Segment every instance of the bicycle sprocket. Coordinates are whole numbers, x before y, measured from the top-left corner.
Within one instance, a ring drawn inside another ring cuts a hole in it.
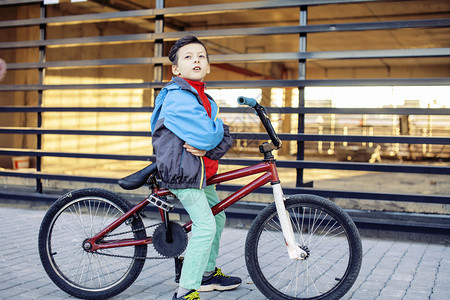
[[[152,240],[153,245],[156,251],[163,256],[168,257],[176,257],[180,255],[186,249],[188,241],[188,237],[186,232],[184,228],[179,224],[173,221],[169,221],[169,228],[171,232],[171,239],[170,236],[168,241],[166,233],[167,232],[166,225],[163,223],[158,226],[154,231],[153,235]]]

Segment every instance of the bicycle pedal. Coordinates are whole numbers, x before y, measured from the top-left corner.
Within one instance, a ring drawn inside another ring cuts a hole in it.
[[[159,208],[164,210],[168,212],[172,210],[176,207],[166,199],[165,198],[159,198],[153,195],[150,195],[150,196],[148,199],[149,202]]]

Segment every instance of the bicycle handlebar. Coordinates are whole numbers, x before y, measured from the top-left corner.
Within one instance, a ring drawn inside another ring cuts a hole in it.
[[[275,131],[272,125],[269,117],[266,112],[265,108],[258,103],[254,98],[251,98],[240,96],[237,98],[237,102],[241,105],[246,105],[251,107],[254,108],[261,121],[267,132],[273,144],[276,148],[274,149],[280,149],[282,145],[282,143]]]
[[[237,98],[237,102],[241,105],[247,105],[253,108],[255,108],[256,104],[258,104],[256,100],[253,98],[251,98],[240,96]]]

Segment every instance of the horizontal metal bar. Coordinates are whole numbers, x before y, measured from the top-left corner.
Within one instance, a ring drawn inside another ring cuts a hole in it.
[[[362,171],[385,172],[417,173],[424,174],[441,174],[446,175],[450,174],[450,166],[435,166],[411,165],[376,163],[378,164],[366,163],[338,162],[306,161],[277,160],[277,167],[282,168],[326,169],[333,170],[349,170]],[[0,148],[0,155],[24,156],[39,157],[56,157],[77,158],[100,159],[107,159],[129,161],[150,161],[154,162],[156,159],[154,155],[103,154],[93,153],[56,152],[39,150],[8,148]],[[261,159],[221,159],[220,163],[224,165],[252,165]]]
[[[112,21],[141,18],[151,18],[159,15],[163,15],[167,17],[171,17],[181,15],[185,16],[190,15],[219,13],[242,10],[257,9],[284,8],[292,7],[334,4],[358,3],[371,2],[379,2],[380,0],[312,0],[279,0],[275,1],[255,1],[235,3],[200,5],[186,6],[157,9],[146,9],[105,13],[76,15],[72,16],[54,17],[22,20],[6,21],[0,22],[0,27],[27,26],[46,24],[76,24],[89,22]],[[12,5],[32,3],[42,3],[44,0],[3,0],[0,5]]]
[[[308,161],[291,161],[277,160],[277,167],[282,168],[293,168],[316,169],[339,170],[369,171],[378,172],[390,172],[409,173],[432,174],[450,175],[450,166],[435,166],[413,165],[396,164],[374,163],[361,163],[339,162]]]
[[[269,113],[296,114],[348,114],[361,115],[365,114],[369,115],[373,114],[398,115],[450,115],[450,108],[350,108],[316,107],[296,108],[298,107],[266,107],[266,111]],[[16,112],[20,113],[49,112],[95,112],[116,113],[120,113],[124,112],[129,113],[145,113],[152,112],[155,107],[47,107],[25,106],[0,106],[0,113],[12,113]],[[221,113],[227,113],[244,114],[251,113],[252,109],[244,107],[221,107]]]
[[[106,159],[128,161],[150,161],[155,162],[155,155],[140,155],[118,154],[89,153],[69,152],[57,152],[38,150],[25,149],[7,148],[0,148],[0,155],[20,156],[43,157],[55,157],[76,158],[99,159]]]
[[[4,21],[0,21],[0,28],[17,27],[29,26],[50,25],[73,25],[77,24],[86,23],[118,21],[122,20],[131,19],[135,20],[139,18],[150,18],[155,17],[155,9],[142,9],[140,10],[123,11],[104,13],[88,14],[84,14],[65,16],[51,17],[43,18],[25,19]],[[37,2],[43,2],[41,0]]]
[[[344,209],[354,221],[358,228],[364,227],[372,229],[380,229],[382,228],[386,230],[404,230],[406,229],[415,233],[432,233],[428,230],[433,229],[442,234],[450,235],[450,215],[438,214],[415,213],[407,212],[396,212],[353,210],[355,209]]]
[[[268,113],[287,114],[337,114],[360,115],[370,115],[374,114],[379,115],[446,115],[450,116],[450,108],[409,108],[405,107],[395,108],[347,108],[325,107],[265,107]],[[253,109],[245,107],[220,107],[220,113],[252,113]],[[0,107],[0,112],[2,111],[2,107]]]
[[[308,60],[312,60],[363,59],[388,58],[407,58],[430,57],[445,57],[450,56],[450,48],[424,48],[422,49],[391,49],[369,50],[330,51],[308,52],[293,52],[271,53],[258,53],[236,54],[212,55],[210,57],[210,62],[213,64],[218,62],[222,63],[231,62],[255,62],[278,61],[284,61],[304,59]]]
[[[300,188],[284,188],[285,193],[289,194],[294,193],[313,194],[325,197],[340,198],[367,199],[404,202],[425,203],[450,204],[450,196],[436,195],[412,194],[399,194],[381,193],[369,192],[347,191],[334,191],[318,189]]]
[[[33,4],[38,4],[43,2],[43,0],[3,0],[0,2],[0,6],[7,6],[16,5]]]
[[[119,35],[103,36],[94,36],[90,37],[70,38],[57,39],[37,40],[23,41],[11,42],[4,42],[0,43],[0,49],[25,48],[48,46],[65,46],[63,47],[71,46],[69,47],[77,46],[99,44],[117,43],[120,42],[124,43],[127,42],[153,42],[155,38],[154,34],[150,33],[142,33],[140,34]]]
[[[450,48],[427,48],[423,49],[397,49],[375,50],[341,51],[307,52],[264,53],[242,54],[210,55],[210,60],[211,64],[218,63],[243,62],[263,62],[284,61],[304,59],[363,59],[386,58],[408,58],[431,57],[443,57],[450,56]],[[124,65],[157,64],[170,64],[168,57],[143,57],[141,58],[105,59],[87,60],[55,61],[24,63],[12,63],[8,64],[8,70],[14,70],[48,68],[65,68],[69,69],[83,67],[104,67]]]
[[[82,135],[105,136],[135,136],[150,137],[151,135],[150,131],[119,131],[97,130],[98,131],[92,130],[81,130],[59,129],[53,129],[31,128],[7,127],[0,127],[0,133],[11,134],[49,134],[72,135]]]
[[[347,142],[363,142],[386,143],[394,143],[417,144],[441,144],[446,145],[450,144],[450,137],[429,137],[407,136],[372,136],[350,135],[312,134],[278,134],[279,138],[284,141],[324,141]],[[269,139],[267,133],[250,133],[232,133],[233,139],[265,140]]]
[[[350,142],[363,142],[386,143],[428,144],[441,144],[446,145],[450,144],[450,137],[427,137],[405,136],[371,136],[349,135],[330,135],[326,134],[322,135],[312,134],[279,134],[280,140],[295,141],[327,141]],[[88,130],[51,129],[15,127],[0,127],[0,133],[7,134],[49,134],[72,135],[114,136],[133,136],[150,137],[151,133],[148,131],[128,131]],[[264,140],[268,139],[268,135],[265,133],[232,133],[232,138],[237,139]]]
[[[391,78],[387,79],[341,79],[319,80],[253,80],[231,81],[207,81],[208,88],[251,88],[274,87],[296,87],[319,86],[441,86],[450,85],[450,78]],[[100,84],[46,85],[0,85],[0,91],[32,91],[49,90],[94,89],[133,89],[162,88],[167,82],[146,82],[142,83],[106,84]]]
[[[26,106],[0,106],[0,112],[31,112],[29,113],[36,112],[100,112],[115,113],[115,112],[119,113],[123,112],[130,113],[147,113],[153,111],[154,107],[48,107]]]
[[[316,25],[263,27],[223,29],[199,30],[190,31],[190,33],[200,38],[214,38],[237,37],[260,35],[277,35],[309,33],[352,31],[383,30],[410,28],[427,28],[431,27],[435,28],[446,27],[450,27],[450,18],[446,19],[417,20],[401,21],[374,22],[358,23],[324,24]],[[23,48],[47,46],[74,46],[98,44],[124,42],[151,42],[157,39],[168,41],[179,39],[185,35],[186,31],[179,31],[177,32],[152,33],[106,36],[88,37],[44,40],[5,42],[0,43],[0,49]]]
[[[37,201],[45,202],[50,204],[56,201],[61,195],[59,194],[55,194],[49,193],[50,194],[26,191],[22,189],[18,190],[12,189],[7,190],[5,189],[0,189],[0,199],[10,201],[32,201],[34,204]],[[60,191],[62,195],[63,191]]]
[[[208,88],[248,88],[255,87],[253,88],[270,87],[297,87],[320,86],[442,86],[450,85],[450,78],[391,78],[387,79],[340,79],[318,80],[271,80],[239,81],[208,81]]]
[[[8,64],[8,69],[11,70],[33,69],[42,68],[55,68],[59,69],[64,68],[71,68],[88,67],[99,66],[104,67],[124,65],[132,65],[155,64],[167,64],[171,61],[166,57],[143,57],[141,58],[134,58],[112,59],[79,60],[63,61],[50,61],[44,62],[22,63],[12,63]]]
[[[349,135],[333,135],[325,134],[321,135],[311,134],[278,134],[281,140],[310,141],[326,141],[349,142],[363,142],[386,143],[394,143],[417,144],[435,144],[450,145],[450,137],[429,137],[407,136],[371,136]],[[267,134],[260,134],[257,136],[252,133],[236,133],[233,137],[243,139],[263,139],[265,135],[267,140]]]
[[[91,89],[142,89],[161,88],[168,83],[162,82],[145,82],[143,83],[134,83],[112,84],[83,84],[79,85],[75,84],[71,85],[70,84],[62,85],[32,85],[34,84],[26,85],[0,85],[0,91],[28,91],[51,90],[68,90]]]
[[[311,6],[333,4],[346,4],[355,3],[374,2],[378,2],[382,0],[316,0],[280,0],[276,1],[250,1],[233,3],[217,4],[206,5],[188,6],[159,9],[156,13],[167,16],[189,15],[226,12],[230,11],[239,10],[260,9],[283,8],[306,6]]]
[[[41,179],[52,180],[74,181],[79,182],[87,182],[108,183],[117,184],[117,179],[113,178],[99,177],[93,177],[81,176],[69,175],[49,174],[37,172],[32,172],[26,173],[15,171],[0,171],[0,176],[16,177]]]
[[[354,114],[359,115],[365,114],[370,115],[374,114],[379,115],[450,115],[450,108],[403,108],[405,107],[397,108],[339,108],[317,107],[295,108],[285,108],[269,107],[265,109],[270,113],[288,113],[311,114]],[[223,108],[221,108],[221,112],[223,112]]]
[[[381,30],[423,28],[431,28],[450,27],[450,19],[429,19],[427,20],[393,21],[381,22],[351,23],[309,25],[266,27],[226,29],[218,29],[191,31],[189,32],[196,36],[204,38],[235,37],[261,35],[282,35],[289,34],[312,33],[334,32],[355,31]],[[154,34],[155,38],[167,40],[175,40],[181,38],[186,32],[166,32],[168,33]]]
[[[346,162],[301,161],[295,160],[277,160],[276,164],[278,168],[292,168],[315,169],[342,170],[367,171],[378,172],[393,172],[408,173],[431,174],[439,174],[446,175],[450,174],[450,166],[433,166],[415,165],[393,164],[380,163]],[[228,165],[244,165],[246,166],[254,164],[257,159],[229,159],[221,159],[219,164]]]
[[[394,201],[404,202],[425,203],[450,204],[450,196],[436,195],[412,194],[377,193],[373,192],[353,191],[345,191],[329,190],[310,188],[288,188],[284,187],[283,191],[285,195],[306,194],[312,194],[324,197],[335,198],[365,199],[375,200]],[[235,185],[221,185],[216,186],[218,190],[231,191],[235,191],[242,187],[241,186]],[[264,186],[256,190],[257,193],[264,193],[269,194],[273,193],[273,188]]]
[[[298,194],[313,194],[325,197],[339,198],[367,199],[406,202],[427,203],[450,204],[450,197],[440,195],[406,194],[380,193],[356,191],[342,191],[306,188],[283,188],[285,195]],[[29,173],[14,171],[0,171],[0,176],[43,179],[54,180],[90,182],[111,183],[116,184],[118,179],[113,178],[97,177],[79,176],[69,175],[49,174],[37,172]],[[232,185],[218,185],[218,190],[233,191],[238,190],[242,186]],[[273,191],[271,187],[261,187],[255,192],[266,193],[272,193]]]
[[[218,29],[189,31],[195,36],[207,38],[230,37],[261,35],[270,35],[312,33],[330,32],[351,31],[382,30],[412,28],[423,28],[434,27],[432,28],[446,27],[450,27],[450,18],[445,19],[435,19],[400,21],[372,22],[356,23],[325,24],[315,25],[280,26],[272,27],[239,28],[231,29]],[[176,40],[187,34],[184,32],[168,32],[164,33],[153,34],[155,39]]]
[[[392,231],[410,232],[426,234],[450,235],[450,225],[449,216],[445,215],[437,215],[410,213],[384,212],[344,209],[354,221],[359,229],[383,230]],[[0,199],[13,200],[32,201],[34,204],[36,201],[43,202],[50,204],[57,200],[62,194],[42,194],[34,192],[27,192],[12,189],[8,191],[4,190],[0,190]],[[259,203],[240,201],[227,209],[227,216],[231,218],[245,219],[248,218],[252,221],[267,205],[267,203]],[[142,195],[126,194],[127,199],[136,203],[142,200]],[[157,212],[156,207],[148,207],[145,209],[149,211]],[[184,210],[176,208],[176,212],[182,214],[186,213]]]

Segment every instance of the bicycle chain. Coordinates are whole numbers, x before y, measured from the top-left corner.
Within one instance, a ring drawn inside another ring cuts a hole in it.
[[[105,237],[109,237],[121,235],[129,233],[135,233],[139,231],[144,230],[148,228],[154,227],[159,225],[163,223],[161,222],[162,223],[158,223],[146,226],[147,227],[140,228],[133,230],[123,232],[112,234],[106,234]]]
[[[93,252],[93,254],[97,254],[99,255],[113,257],[124,258],[128,258],[142,260],[159,259],[168,259],[172,257],[163,256],[161,256],[155,257],[157,256],[151,257],[141,257],[133,256],[119,255],[106,253],[98,252]]]
[[[172,257],[163,256],[145,257],[130,256],[113,254],[112,254],[100,252],[94,252],[91,254],[96,254],[106,256],[122,258],[127,258],[143,260],[158,259],[168,259]],[[153,227],[157,226],[164,223],[158,223],[150,225],[149,225],[145,227],[132,230],[113,234],[108,234],[104,236],[106,237],[111,237],[125,234],[130,233],[135,233],[142,230]]]

